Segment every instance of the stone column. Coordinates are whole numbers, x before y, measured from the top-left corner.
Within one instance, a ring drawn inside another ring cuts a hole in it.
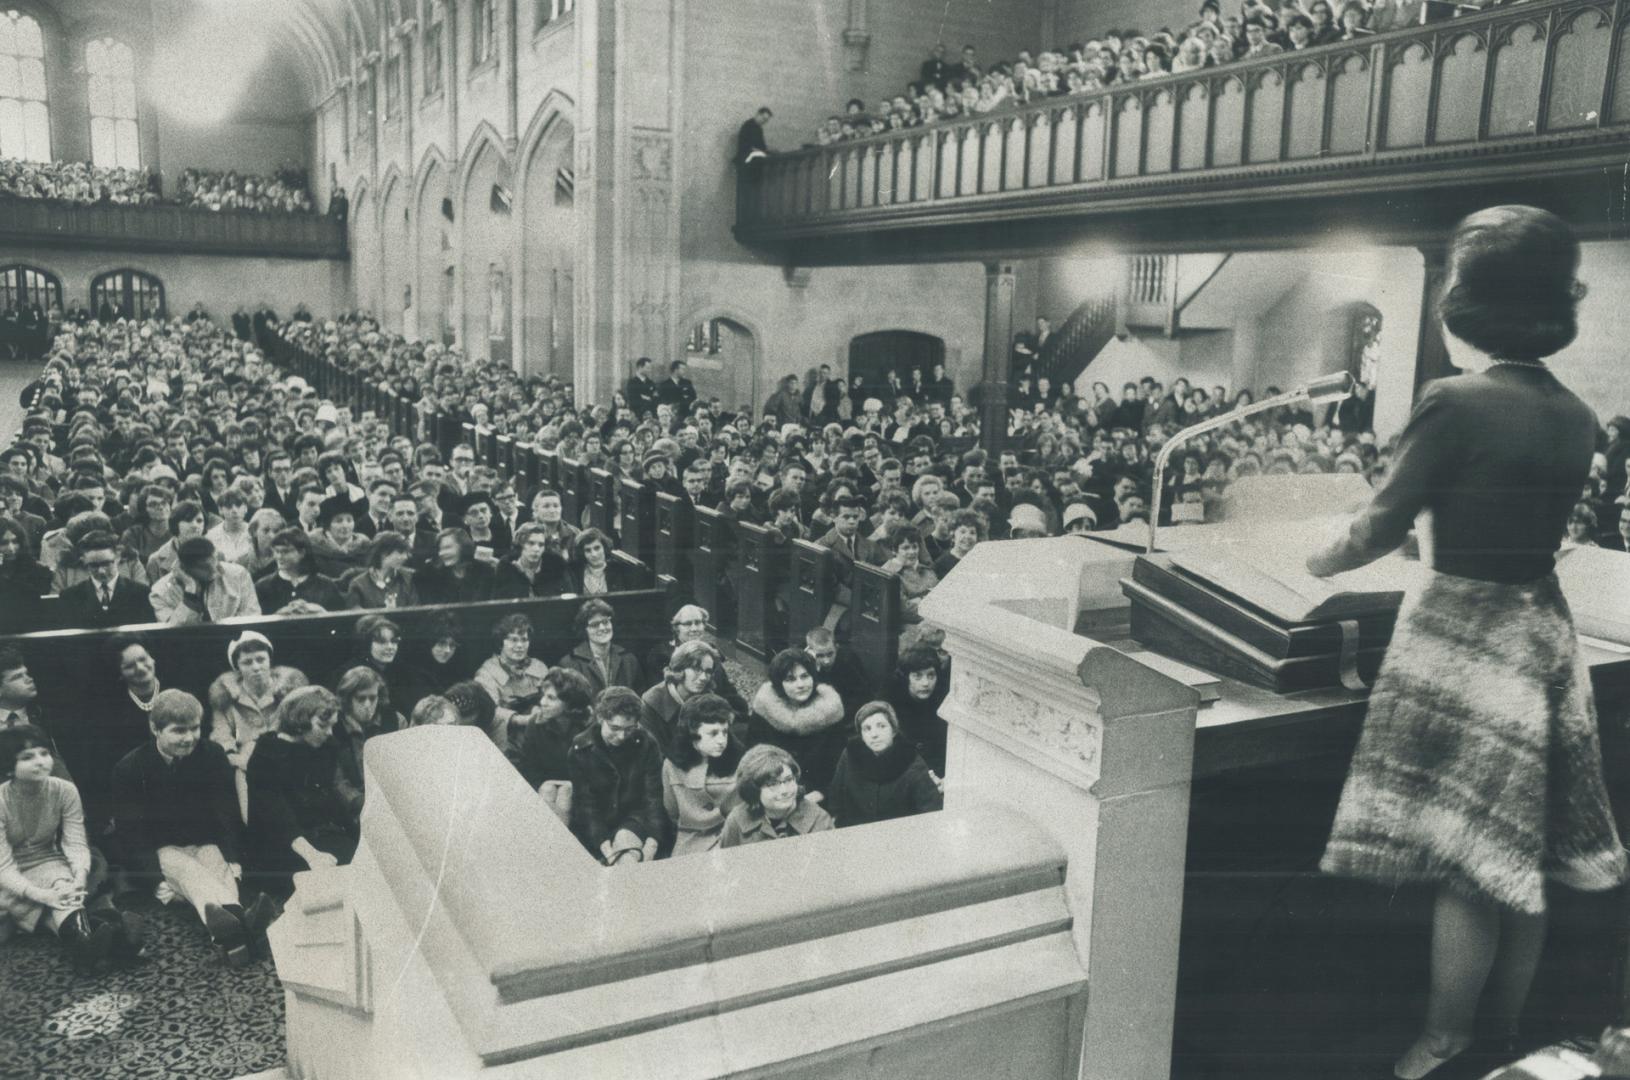
[[[678,347],[679,218],[680,180],[675,142],[682,116],[683,12],[678,0],[625,0],[616,4],[580,4],[576,12],[581,80],[576,149],[577,274],[575,280],[574,381],[581,401],[606,402],[640,355],[665,363]]]
[[[1005,444],[1007,434],[1010,366],[1014,322],[1015,268],[1011,261],[986,262],[986,310],[984,351],[979,400],[981,415],[981,445],[992,455],[998,454]]]

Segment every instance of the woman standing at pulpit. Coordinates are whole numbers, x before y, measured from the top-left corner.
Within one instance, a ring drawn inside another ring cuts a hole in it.
[[[1421,548],[1433,572],[1404,601],[1369,707],[1322,865],[1324,871],[1394,885],[1411,881],[1435,886],[1430,990],[1424,1031],[1394,1064],[1395,1077],[1414,1080],[1434,1074],[1473,1045],[1479,999],[1488,991],[1487,1029],[1500,1044],[1511,1041],[1543,947],[1548,880],[1590,892],[1609,889],[1626,879],[1626,857],[1607,802],[1590,676],[1579,656],[1572,618],[1552,567],[1570,512],[1589,473],[1595,434],[1594,413],[1554,376],[1544,362],[1576,336],[1579,246],[1567,225],[1549,212],[1505,205],[1471,215],[1453,233],[1439,311],[1452,359],[1464,373],[1427,384],[1401,437],[1384,485],[1342,538],[1308,559],[1308,570],[1322,577],[1361,566],[1397,549],[1422,510]]]

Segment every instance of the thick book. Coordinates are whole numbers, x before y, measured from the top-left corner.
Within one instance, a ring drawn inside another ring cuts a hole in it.
[[[1342,646],[1342,631],[1338,620],[1294,623],[1282,622],[1250,602],[1222,589],[1198,575],[1178,569],[1168,555],[1141,556],[1134,562],[1133,581],[1258,649],[1275,660],[1325,655],[1339,652]],[[1360,649],[1384,648],[1391,637],[1397,613],[1396,603],[1384,610],[1357,618]]]
[[[1168,558],[1178,571],[1233,596],[1283,624],[1305,625],[1396,614],[1404,595],[1403,583],[1395,574],[1395,556],[1329,579],[1317,578],[1305,570],[1301,553],[1292,544],[1289,551],[1276,552],[1270,544],[1243,550],[1203,549],[1173,552]]]

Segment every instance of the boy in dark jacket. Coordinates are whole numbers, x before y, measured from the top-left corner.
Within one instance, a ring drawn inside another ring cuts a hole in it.
[[[156,694],[148,720],[153,740],[123,757],[113,771],[114,837],[123,862],[135,873],[159,880],[157,894],[162,901],[178,896],[192,905],[230,964],[248,961],[251,946],[263,937],[277,910],[263,894],[244,907],[239,900],[241,822],[233,768],[221,746],[200,737],[203,706],[193,695],[172,688]]]
[[[626,859],[636,862],[653,859],[666,828],[661,779],[662,752],[642,730],[643,704],[639,695],[627,687],[612,686],[598,694],[593,711],[594,722],[575,738],[567,760],[572,788],[572,829],[586,848],[610,866]]]

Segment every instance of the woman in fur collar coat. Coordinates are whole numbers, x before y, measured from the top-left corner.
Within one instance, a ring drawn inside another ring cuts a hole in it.
[[[804,649],[786,649],[777,654],[770,663],[768,680],[753,697],[748,727],[750,745],[771,744],[787,750],[797,762],[801,775],[816,780],[830,777],[843,747],[843,703],[834,688],[816,681],[817,664]]]
[[[878,700],[862,706],[856,713],[856,736],[850,738],[825,793],[825,805],[840,828],[893,819],[943,809],[943,797],[938,779],[929,769],[915,745],[902,737],[898,720],[889,704]]]

